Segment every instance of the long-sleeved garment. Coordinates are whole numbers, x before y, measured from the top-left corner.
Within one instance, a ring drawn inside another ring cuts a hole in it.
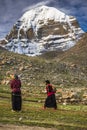
[[[46,89],[47,93],[47,97],[45,101],[44,108],[49,107],[47,108],[52,108],[57,109],[57,105],[56,100],[55,93],[51,84],[47,84]]]
[[[21,81],[18,79],[13,79],[12,81],[11,79],[10,85],[12,92],[20,92],[21,91],[20,87],[21,89]]]
[[[11,97],[12,103],[12,109],[15,111],[20,111],[21,109],[22,102],[21,93],[21,83],[20,79],[13,79],[14,80],[11,80],[10,85],[12,92],[11,96],[12,95]]]

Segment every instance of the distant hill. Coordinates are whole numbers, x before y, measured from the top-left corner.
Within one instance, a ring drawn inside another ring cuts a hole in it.
[[[70,62],[75,63],[82,66],[86,66],[87,62],[87,33],[85,33],[82,37],[77,43],[76,45],[67,51],[61,54],[63,55],[60,57],[62,57],[61,60]]]
[[[69,50],[65,52],[50,52],[40,56],[31,57],[24,55],[16,54],[18,53],[9,52],[0,48],[0,82],[1,84],[6,83],[8,83],[10,73],[12,73],[16,72],[20,77],[24,87],[29,86],[40,87],[40,88],[44,85],[44,81],[47,79],[52,80],[50,81],[58,87],[70,87],[68,88],[77,87],[87,87],[87,34],[86,32],[83,36],[74,47]]]

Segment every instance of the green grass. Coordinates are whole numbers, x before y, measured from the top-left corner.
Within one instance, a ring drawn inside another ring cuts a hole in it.
[[[49,109],[43,110],[43,103],[35,102],[35,99],[36,97],[36,101],[38,101],[38,96],[40,101],[40,99],[41,95],[36,96],[34,95],[30,96],[30,99],[32,99],[32,103],[29,99],[29,97],[26,96],[25,99],[22,95],[23,102],[22,100],[22,111],[20,112],[12,112],[11,109],[11,102],[10,95],[9,93],[5,94],[8,95],[8,98],[4,98],[4,97],[3,93],[1,93],[2,95],[2,98],[0,98],[0,123],[3,124],[11,124],[22,125],[37,126],[50,127],[54,127],[58,129],[59,130],[87,130],[87,106],[85,105],[65,105],[58,104],[58,110]],[[45,95],[43,95],[44,100],[45,99]],[[28,100],[26,99],[28,98]]]

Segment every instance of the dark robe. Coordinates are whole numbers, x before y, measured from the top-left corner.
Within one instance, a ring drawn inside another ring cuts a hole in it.
[[[12,102],[12,110],[16,111],[20,111],[21,109],[22,100],[21,93],[21,81],[18,79],[13,79],[10,83],[11,88],[12,92],[11,100]]]
[[[49,84],[46,86],[47,96],[47,97],[45,101],[44,108],[49,107],[47,108],[52,108],[57,109],[57,105],[55,96],[55,92],[54,92],[51,84]]]

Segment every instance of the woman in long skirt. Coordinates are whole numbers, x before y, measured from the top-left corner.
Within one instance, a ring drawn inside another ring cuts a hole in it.
[[[46,109],[46,107],[50,108],[54,108],[56,110],[57,109],[57,105],[55,95],[55,91],[53,89],[52,85],[51,85],[49,80],[44,81],[46,82],[46,87],[47,97],[44,104],[44,109]]]
[[[15,74],[16,75],[12,75],[12,79],[13,78],[10,82],[10,85],[12,92],[11,96],[12,95],[11,97],[12,105],[12,110],[15,111],[20,111],[21,109],[22,100],[21,95],[21,82],[17,75]]]

